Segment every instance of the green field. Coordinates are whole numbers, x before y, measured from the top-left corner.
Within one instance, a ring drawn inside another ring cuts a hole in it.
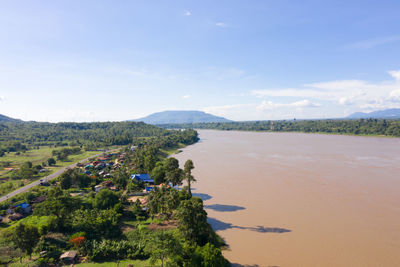
[[[37,149],[30,150],[24,153],[19,154],[15,152],[6,153],[3,157],[0,158],[0,164],[1,168],[0,173],[0,196],[4,195],[16,189],[55,172],[63,167],[70,165],[81,160],[102,153],[99,151],[83,151],[82,153],[75,155],[70,155],[66,161],[57,161],[56,165],[51,167],[47,166],[45,167],[48,171],[35,176],[30,179],[18,179],[12,180],[12,171],[4,170],[4,168],[18,168],[22,164],[26,162],[32,162],[33,166],[42,164],[42,162],[47,162],[48,158],[52,157],[52,151],[58,148],[51,147],[45,146],[47,147],[41,147]]]

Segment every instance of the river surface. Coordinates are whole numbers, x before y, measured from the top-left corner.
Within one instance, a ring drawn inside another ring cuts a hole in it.
[[[182,164],[189,158],[196,164],[193,173],[198,182],[193,185],[195,194],[203,198],[209,221],[218,234],[222,236],[230,248],[223,253],[233,264],[248,266],[400,266],[400,139],[293,133],[266,133],[200,130],[200,142],[186,148],[176,156]]]

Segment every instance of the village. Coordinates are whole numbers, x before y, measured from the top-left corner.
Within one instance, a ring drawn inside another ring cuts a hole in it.
[[[148,173],[137,173],[130,174],[131,182],[137,184],[137,191],[132,192],[124,189],[113,183],[113,175],[121,166],[125,166],[124,163],[127,157],[127,152],[123,152],[119,153],[109,153],[92,159],[87,163],[78,163],[74,169],[79,171],[91,179],[90,187],[71,190],[70,195],[74,197],[78,196],[83,196],[91,192],[99,193],[103,189],[107,189],[114,192],[123,191],[121,193],[127,196],[127,200],[133,203],[139,200],[144,210],[146,210],[147,198],[148,193],[157,188],[165,187],[169,188],[174,186],[170,182],[169,184],[163,183],[158,185],[154,185],[154,181]],[[46,195],[40,195],[28,201],[19,201],[6,209],[4,214],[0,216],[0,222],[7,223],[20,220],[30,215],[37,204],[38,204],[46,200]],[[56,186],[62,183],[58,180],[53,180],[49,182],[42,179],[40,181],[40,186]],[[136,147],[132,146],[129,152],[132,153],[135,151]],[[176,185],[175,188],[180,189]]]

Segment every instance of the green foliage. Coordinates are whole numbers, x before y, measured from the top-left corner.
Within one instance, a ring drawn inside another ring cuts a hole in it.
[[[184,179],[187,181],[188,185],[188,192],[190,196],[192,195],[191,190],[191,183],[196,181],[191,172],[194,168],[194,165],[192,160],[188,159],[185,163],[183,173],[184,175]]]
[[[88,239],[112,238],[116,238],[120,236],[121,232],[118,224],[121,217],[121,215],[113,209],[101,210],[94,210],[82,209],[74,212],[71,216],[71,227],[74,232],[85,232]]]
[[[53,158],[49,158],[47,161],[48,165],[51,166],[55,165],[56,164],[56,160]]]
[[[147,206],[150,214],[152,215],[159,214],[163,214],[169,217],[175,209],[179,206],[180,198],[179,194],[177,190],[163,187],[157,188],[153,191],[149,193],[148,198],[148,202]]]
[[[177,214],[179,229],[185,239],[195,243],[198,245],[202,246],[209,242],[216,244],[217,240],[216,236],[211,227],[207,222],[207,214],[203,208],[203,201],[199,198],[195,197],[190,199],[181,201],[180,205],[177,211]]]
[[[126,188],[130,180],[130,176],[125,168],[118,168],[118,169],[115,173],[114,171],[113,180],[113,184],[119,188],[123,189],[127,189]]]
[[[197,247],[190,263],[190,266],[209,267],[216,267],[231,266],[223,256],[220,249],[209,243],[207,243],[207,244],[201,247]]]
[[[69,155],[79,154],[82,153],[81,148],[79,147],[75,147],[73,148],[64,148],[57,150],[53,150],[52,153],[53,156],[56,156],[57,160],[65,161],[67,160]]]
[[[40,236],[38,229],[35,226],[22,224],[23,223],[18,223],[16,227],[12,229],[12,232],[8,235],[7,239],[11,242],[18,248],[25,253],[30,256],[39,240]]]
[[[119,196],[118,194],[108,189],[103,189],[98,193],[96,195],[93,204],[94,207],[98,209],[106,209],[111,208],[118,203],[120,203]]]
[[[183,172],[182,171],[179,167],[179,163],[177,159],[172,157],[166,159],[164,164],[165,170],[166,180],[174,185],[178,185],[182,183],[183,176]]]
[[[175,146],[179,143],[188,144],[198,141],[197,132],[192,130],[179,132],[166,130],[152,125],[148,125],[142,122],[106,122],[84,123],[74,123],[70,122],[66,123],[28,122],[0,122],[0,147],[8,151],[25,151],[27,147],[23,144],[37,145],[44,146],[44,145],[65,146],[69,144],[83,146],[86,150],[101,147],[115,145],[126,145],[130,144],[143,145],[156,140],[160,147],[171,147]],[[11,146],[7,145],[14,144]]]
[[[100,241],[94,240],[91,241],[86,249],[90,258],[94,261],[101,261],[108,260],[106,261],[115,260],[120,260],[125,258],[129,258],[134,252],[132,245],[128,241],[124,240],[116,241],[104,239]]]
[[[57,223],[56,216],[52,215],[46,216],[36,216],[32,215],[25,218],[20,221],[20,223],[37,227],[38,231],[40,235],[45,235],[48,231],[52,231],[56,229],[57,225]],[[8,229],[12,229],[16,226],[12,226]]]
[[[154,183],[158,185],[164,183],[165,181],[165,169],[162,162],[158,162],[155,167],[151,173],[151,177],[154,179]]]
[[[160,231],[156,231],[149,234],[149,238],[146,246],[146,250],[150,255],[150,261],[153,265],[157,260],[161,260],[161,266],[164,266],[164,262],[169,259],[181,253],[181,246],[178,240],[174,236],[171,232],[162,231],[162,230]]]
[[[226,130],[262,131],[289,132],[323,133],[347,134],[361,135],[383,135],[400,137],[400,120],[378,119],[363,119],[353,120],[349,119],[345,120],[341,119],[341,120],[328,119],[326,120],[312,120],[270,121],[259,121],[237,122],[215,123],[178,124],[170,124],[161,126],[169,129],[174,128],[182,129],[183,128],[209,129]]]
[[[85,174],[81,173],[82,172],[78,169],[69,169],[66,171],[58,178],[62,189],[68,189],[72,187],[79,188],[85,188],[89,186],[91,184],[92,180],[90,177]]]
[[[73,211],[82,207],[82,203],[79,199],[71,197],[68,192],[63,192],[61,188],[58,187],[51,189],[47,195],[47,200],[37,205],[34,210],[34,215],[40,216],[44,216],[49,215],[47,216],[55,215],[57,218],[57,228],[60,230],[65,229],[68,225],[68,219]]]

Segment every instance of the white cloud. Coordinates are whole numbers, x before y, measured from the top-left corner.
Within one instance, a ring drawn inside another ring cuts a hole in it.
[[[191,95],[186,95],[182,96],[183,99],[187,99],[191,98]]]
[[[4,96],[0,96],[0,101],[4,101],[5,97],[4,99]]]
[[[396,89],[398,90],[394,90],[390,92],[389,99],[393,102],[400,102],[400,89]]]
[[[257,106],[257,109],[262,111],[267,110],[272,110],[282,108],[311,108],[320,107],[321,105],[317,103],[313,103],[310,101],[306,99],[303,100],[290,103],[275,103],[271,101],[262,101],[262,103],[261,104]]]
[[[222,28],[226,28],[228,25],[226,23],[222,22],[217,22],[215,25]]]
[[[393,71],[389,71],[388,73],[394,78],[399,81],[400,81],[400,70],[395,70]]]
[[[191,12],[189,10],[185,10],[184,15],[185,16],[191,16]]]
[[[251,95],[261,98],[274,97],[299,98],[304,98],[327,101],[333,104],[336,104],[350,106],[367,111],[374,109],[379,109],[400,107],[400,70],[387,72],[395,79],[373,83],[361,80],[340,80],[306,84],[298,88],[269,89],[255,90],[251,90]]]

